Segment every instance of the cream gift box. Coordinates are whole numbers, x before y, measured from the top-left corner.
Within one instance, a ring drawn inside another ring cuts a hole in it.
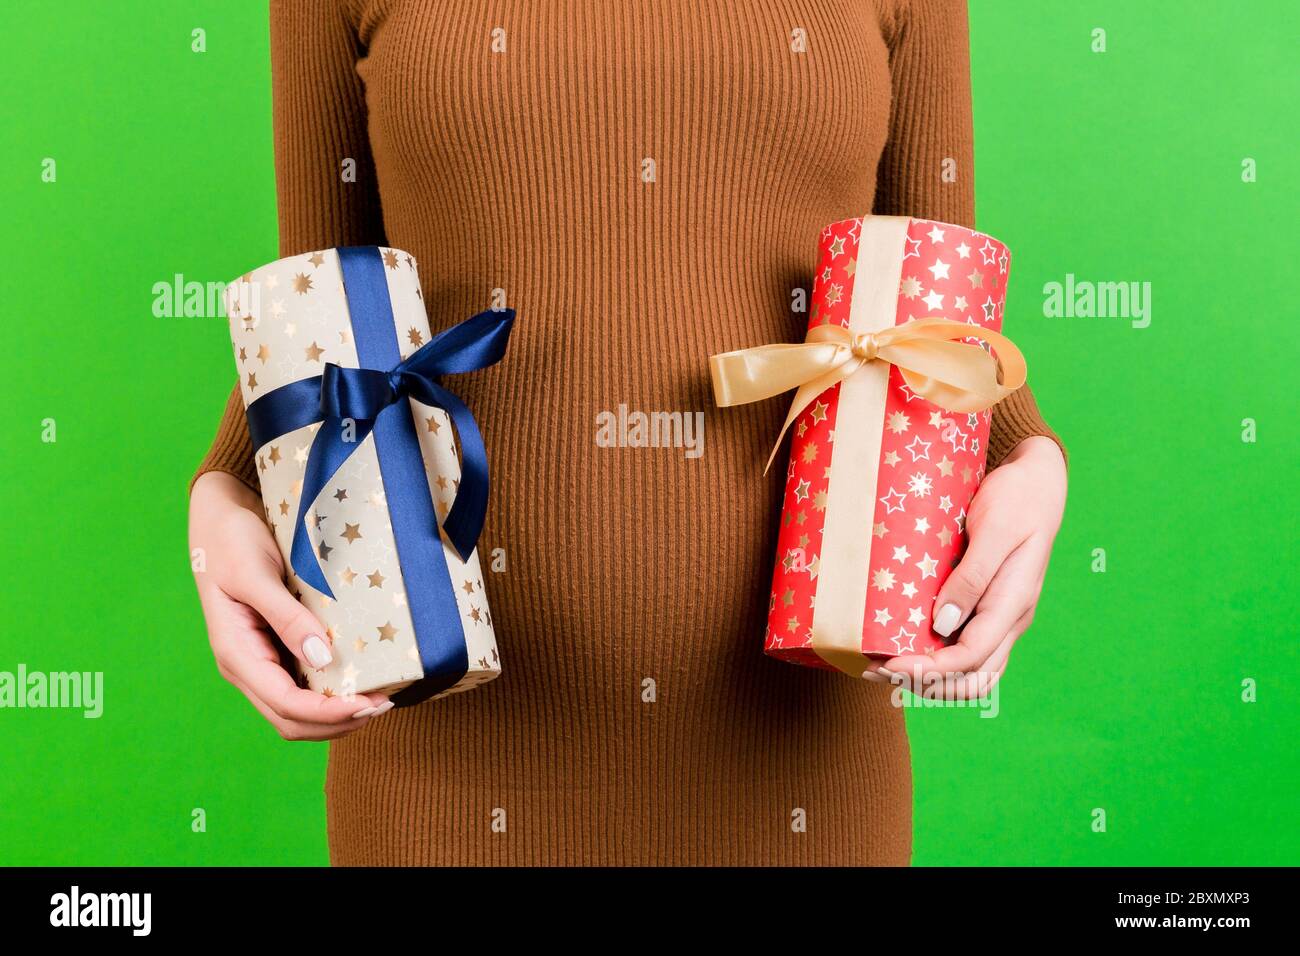
[[[256,269],[226,287],[226,306],[242,394],[247,410],[266,517],[284,557],[289,589],[318,617],[332,639],[334,660],[326,668],[302,670],[303,685],[326,695],[384,692],[403,705],[468,689],[498,676],[500,663],[475,544],[486,508],[487,472],[482,440],[467,408],[440,384],[440,375],[482,368],[501,359],[514,317],[512,310],[487,311],[432,337],[423,304],[414,258],[396,249],[349,247],[288,257]],[[461,438],[462,458],[458,459],[454,432]]]

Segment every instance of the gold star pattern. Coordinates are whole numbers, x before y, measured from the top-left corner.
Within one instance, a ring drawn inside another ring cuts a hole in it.
[[[814,425],[826,420],[829,407],[828,403],[818,401],[815,405],[812,411],[811,421]]]
[[[288,516],[290,507],[288,501],[283,499],[279,504],[279,511],[281,516]]]
[[[398,258],[395,252],[391,250],[385,250],[382,257],[385,265],[389,268],[395,270],[398,266]]]
[[[393,642],[398,631],[390,622],[386,622],[385,625],[378,627],[379,636],[379,640]]]
[[[255,390],[258,386],[255,373],[250,372],[248,375],[247,386],[250,390]]]
[[[306,295],[313,287],[312,281],[310,277],[303,273],[299,273],[292,279],[292,287],[294,292],[300,295]]]
[[[408,339],[410,344],[418,348],[423,345],[423,339],[419,330],[412,326],[408,331]]]
[[[271,351],[268,345],[262,343],[259,347],[257,354],[257,358],[265,364],[271,355]]]
[[[313,267],[318,267],[324,263],[324,257],[321,252],[317,252],[310,256],[308,260]]]
[[[368,575],[369,585],[372,588],[382,588],[385,578],[377,569],[376,571]]]
[[[355,524],[350,524],[345,522],[345,530],[339,535],[347,540],[349,544],[353,543],[362,537],[359,527],[359,523]]]
[[[312,344],[305,348],[306,360],[319,362],[325,350],[319,346],[314,339]]]
[[[435,415],[430,415],[426,420],[427,432],[438,433],[440,425]]]
[[[351,585],[357,576],[357,573],[348,566],[341,575],[341,577],[345,584]]]

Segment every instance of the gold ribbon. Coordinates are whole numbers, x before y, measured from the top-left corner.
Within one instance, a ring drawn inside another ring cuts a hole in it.
[[[817,396],[873,361],[894,364],[913,393],[952,412],[973,412],[987,409],[1025,384],[1027,363],[1016,345],[999,333],[966,323],[928,316],[875,332],[856,333],[837,325],[818,326],[809,331],[805,343],[764,345],[710,356],[710,365],[716,404],[725,407],[754,402],[797,388],[792,405],[764,470],[769,469],[788,428]],[[954,340],[973,337],[994,347],[996,358],[977,345]]]

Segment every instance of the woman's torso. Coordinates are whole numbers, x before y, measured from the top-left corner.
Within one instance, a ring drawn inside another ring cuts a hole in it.
[[[388,243],[416,256],[433,329],[503,301],[519,312],[506,362],[454,384],[475,412],[489,449],[494,487],[481,552],[499,640],[503,677],[476,691],[392,714],[332,748],[329,789],[334,862],[694,863],[905,862],[909,851],[910,781],[901,717],[882,688],[769,660],[761,654],[783,471],[761,468],[786,411],[779,400],[722,411],[713,407],[706,358],[717,351],[801,337],[807,314],[797,310],[822,225],[871,210],[891,110],[888,49],[872,2],[756,4],[695,0],[669,3],[370,3],[359,19],[368,121]],[[634,413],[667,413],[663,447],[635,447]]]

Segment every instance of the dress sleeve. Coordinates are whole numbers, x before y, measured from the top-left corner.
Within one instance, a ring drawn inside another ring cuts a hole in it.
[[[343,0],[272,0],[270,7],[270,38],[274,144],[280,256],[339,246],[385,244],[376,176],[368,142],[364,88],[355,66],[362,53],[351,11]],[[229,395],[214,440],[190,483],[206,471],[222,471],[233,475],[257,492],[259,483],[238,383]],[[347,159],[355,163],[355,177],[343,175]]]
[[[874,212],[885,215],[905,215],[975,227],[973,130],[966,0],[884,0],[881,16],[882,32],[889,49],[892,96],[889,136],[879,164]],[[1064,444],[1041,417],[1034,397],[1027,384],[993,407],[987,466],[992,470],[1021,440],[1038,434],[1054,440],[1066,455]],[[956,172],[955,180],[944,175],[946,168]]]

